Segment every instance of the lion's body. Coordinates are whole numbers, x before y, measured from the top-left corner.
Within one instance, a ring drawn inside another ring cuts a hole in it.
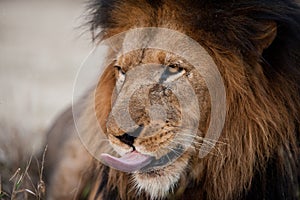
[[[299,151],[300,131],[300,8],[293,2],[286,0],[276,1],[268,0],[262,1],[256,0],[248,1],[240,0],[218,1],[202,0],[196,1],[148,0],[115,0],[105,1],[97,0],[92,5],[92,31],[101,28],[102,40],[132,28],[151,27],[160,27],[174,30],[187,35],[199,43],[213,59],[224,81],[226,93],[226,119],[222,133],[212,153],[203,158],[199,157],[198,146],[204,141],[198,141],[193,148],[189,148],[174,162],[157,170],[153,173],[126,173],[108,167],[95,160],[83,147],[76,133],[70,109],[58,119],[48,134],[49,144],[48,162],[45,166],[52,170],[49,174],[49,199],[67,199],[78,198],[90,187],[89,199],[178,199],[300,199],[300,156]],[[107,130],[107,135],[115,151],[121,154],[132,150],[132,145],[140,152],[156,157],[164,155],[167,148],[173,149],[172,142],[184,141],[181,137],[176,138],[176,127],[180,122],[179,104],[174,96],[165,94],[166,89],[162,87],[141,87],[132,97],[129,108],[132,117],[137,124],[142,124],[145,132],[156,132],[156,128],[149,123],[149,116],[145,114],[147,106],[159,104],[164,106],[168,113],[169,120],[159,133],[145,139],[137,137],[133,144],[128,145],[118,138],[123,134],[110,114],[113,89],[118,79],[113,69],[108,68],[97,87],[95,98],[95,111],[101,126]],[[168,66],[170,61],[183,59],[157,50],[143,49],[144,50],[131,52],[117,59],[115,65],[121,66],[123,71],[130,72],[139,64],[155,63]],[[186,71],[194,76],[186,76],[195,89],[202,116],[199,122],[198,138],[204,137],[209,123],[211,105],[210,96],[202,77],[187,63]],[[94,128],[87,113],[83,112],[83,119],[88,125],[87,132],[93,138]],[[124,85],[134,83],[134,78],[128,76]],[[112,107],[118,107],[117,102]],[[147,103],[147,97],[151,103]]]

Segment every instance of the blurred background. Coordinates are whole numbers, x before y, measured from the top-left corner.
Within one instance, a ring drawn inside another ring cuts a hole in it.
[[[24,152],[32,154],[41,149],[45,136],[45,132],[54,120],[57,115],[66,107],[71,104],[72,94],[72,88],[76,73],[79,68],[81,63],[92,48],[92,44],[88,27],[81,26],[87,21],[86,16],[86,0],[0,0],[0,167],[14,162],[18,156],[24,156]],[[0,178],[4,171],[0,169]]]

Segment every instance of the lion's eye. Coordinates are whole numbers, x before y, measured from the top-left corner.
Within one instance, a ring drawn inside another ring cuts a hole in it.
[[[119,73],[117,74],[121,74],[125,75],[125,71],[123,70],[121,66],[114,66],[116,71]]]
[[[116,86],[117,92],[119,92],[123,85],[124,84],[126,75],[124,70],[119,66],[115,66],[116,72],[116,77],[117,81],[116,82]]]
[[[185,71],[183,67],[182,67],[178,64],[170,64],[172,65],[168,65],[162,75],[161,74],[160,82],[171,82],[177,79],[183,75],[184,75],[186,71]]]
[[[180,65],[176,64],[170,64],[172,65],[168,65],[167,68],[167,70],[170,71],[168,72],[172,74],[181,72],[183,69]]]

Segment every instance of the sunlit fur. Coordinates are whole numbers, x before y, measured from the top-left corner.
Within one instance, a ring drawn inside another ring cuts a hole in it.
[[[299,169],[300,99],[299,95],[300,87],[300,9],[296,4],[289,0],[274,1],[270,0],[227,0],[213,1],[209,0],[189,1],[157,0],[153,1],[141,0],[109,0],[105,1],[95,0],[91,5],[92,18],[91,25],[96,41],[104,39],[126,30],[137,27],[162,27],[172,29],[186,34],[201,44],[213,58],[225,82],[227,107],[225,125],[219,141],[212,153],[202,159],[198,157],[196,145],[201,145],[202,139],[206,129],[204,121],[200,127],[194,149],[190,149],[177,160],[182,165],[175,165],[176,169],[172,169],[173,165],[169,165],[158,173],[165,173],[165,176],[149,174],[130,174],[111,169],[95,161],[81,169],[82,165],[78,164],[78,169],[70,172],[60,164],[53,167],[53,176],[51,184],[52,195],[61,198],[60,193],[68,194],[68,191],[59,191],[60,185],[74,185],[74,182],[63,182],[64,177],[74,177],[74,173],[85,173],[84,181],[78,188],[78,194],[87,183],[91,184],[90,199],[158,199],[166,197],[173,199],[293,199],[299,199]],[[95,109],[100,123],[105,128],[111,107],[111,98],[116,78],[112,69],[108,68],[97,88]],[[69,155],[65,149],[58,163],[63,163]],[[72,150],[73,158],[81,160],[82,154]],[[54,130],[63,132],[63,128]],[[130,59],[138,59],[134,55]],[[165,180],[168,175],[171,180]],[[142,181],[148,176],[148,181]],[[61,117],[58,121],[65,120]],[[90,117],[86,116],[87,122]],[[154,186],[159,181],[158,186]]]

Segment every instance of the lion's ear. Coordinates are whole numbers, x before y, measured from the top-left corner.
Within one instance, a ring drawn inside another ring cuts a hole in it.
[[[272,43],[276,37],[277,33],[277,25],[275,22],[271,22],[269,21],[262,24],[260,31],[256,37],[255,36],[254,41],[256,45],[256,47],[260,55],[262,54],[264,50],[268,48]]]

